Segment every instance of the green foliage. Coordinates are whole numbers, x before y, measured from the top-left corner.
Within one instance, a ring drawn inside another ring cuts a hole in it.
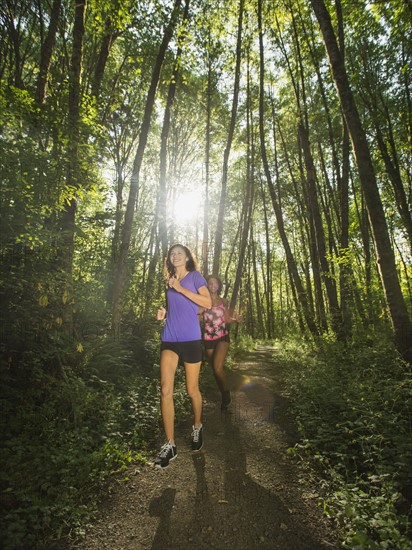
[[[134,461],[145,461],[148,451],[158,438],[160,423],[159,386],[154,345],[144,347],[140,339],[130,337],[122,342],[103,338],[92,344],[85,344],[84,354],[78,354],[77,364],[70,355],[71,362],[50,373],[44,370],[45,354],[28,352],[21,355],[19,364],[13,364],[13,373],[6,362],[2,363],[2,384],[3,390],[1,428],[3,436],[3,448],[0,465],[0,486],[2,493],[2,530],[3,548],[9,549],[46,547],[53,540],[77,535],[95,510],[96,499],[104,481],[110,474],[123,471]],[[183,380],[179,377],[176,390],[177,394],[176,405],[178,416],[187,408],[188,401],[185,393]]]
[[[411,504],[408,491],[412,458],[412,368],[400,360],[386,339],[381,337],[357,342],[347,348],[325,339],[315,348],[301,342],[285,344],[276,360],[286,368],[289,388],[302,440],[291,452],[300,456],[311,468],[315,467],[324,477],[325,495],[323,505],[325,514],[338,520],[345,532],[345,547],[353,549],[403,549],[412,548],[412,544],[408,536],[408,508]]]

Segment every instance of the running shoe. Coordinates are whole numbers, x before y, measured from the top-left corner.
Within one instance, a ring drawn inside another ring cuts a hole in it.
[[[202,425],[198,427],[193,426],[192,429],[192,450],[195,451],[200,451],[203,445],[203,430]]]
[[[162,446],[162,447],[158,457],[155,460],[155,467],[163,469],[169,466],[170,461],[174,460],[177,456],[177,449],[176,445],[172,445],[169,441]]]

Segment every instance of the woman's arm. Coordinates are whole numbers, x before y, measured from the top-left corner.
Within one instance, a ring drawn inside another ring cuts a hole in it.
[[[225,323],[228,324],[235,322],[240,322],[243,320],[241,314],[237,312],[235,315],[234,308],[229,309],[229,305],[228,301],[224,298],[222,300],[224,304],[225,308],[224,319],[225,319]]]
[[[174,289],[178,292],[182,294],[189,299],[199,306],[208,309],[212,308],[212,300],[208,289],[206,286],[202,286],[198,289],[198,293],[193,292],[187,289],[181,285],[177,278],[170,278],[169,281],[169,287]]]

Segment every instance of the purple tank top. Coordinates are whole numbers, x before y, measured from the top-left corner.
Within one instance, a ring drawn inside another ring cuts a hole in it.
[[[199,306],[183,295],[175,290],[168,288],[166,293],[167,301],[167,309],[166,322],[162,331],[161,340],[165,342],[181,342],[197,340],[201,340],[201,330],[198,316],[197,314]],[[179,282],[182,286],[191,291],[197,293],[199,288],[203,286],[207,287],[206,279],[197,271],[191,271]]]

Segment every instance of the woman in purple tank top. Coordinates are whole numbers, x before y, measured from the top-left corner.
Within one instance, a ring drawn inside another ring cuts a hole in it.
[[[160,376],[161,380],[161,409],[164,428],[167,441],[163,446],[158,457],[155,461],[155,467],[164,468],[177,456],[177,450],[174,438],[174,408],[173,393],[175,373],[179,363],[179,358],[183,362],[186,376],[186,388],[192,403],[194,419],[192,431],[192,451],[199,451],[203,445],[203,438],[201,418],[202,410],[202,398],[199,388],[199,376],[202,357],[202,345],[200,323],[197,315],[199,307],[207,308],[211,307],[212,303],[206,281],[197,269],[197,263],[190,249],[183,245],[177,243],[169,249],[165,262],[164,274],[167,285],[166,297],[167,301],[167,310],[162,307],[157,311],[157,319],[166,321],[162,331],[161,338]]]

